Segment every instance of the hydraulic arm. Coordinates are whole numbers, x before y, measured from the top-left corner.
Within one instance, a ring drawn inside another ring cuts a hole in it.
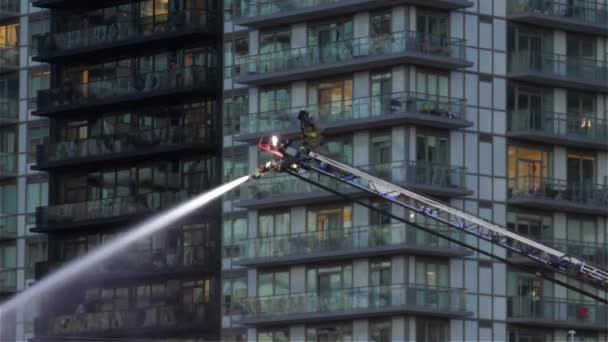
[[[498,225],[409,190],[400,187],[374,176],[357,168],[337,161],[311,151],[305,145],[298,150],[289,146],[289,141],[280,141],[277,137],[273,137],[268,140],[262,138],[258,145],[259,149],[279,157],[280,161],[270,162],[260,168],[258,176],[267,171],[294,173],[305,170],[329,177],[337,181],[341,182],[405,208],[412,213],[420,214],[440,222],[445,226],[457,229],[534,260],[538,264],[539,268],[548,269],[564,274],[601,289],[608,290],[608,271],[602,267],[588,262],[578,257],[570,255],[518,234]]]

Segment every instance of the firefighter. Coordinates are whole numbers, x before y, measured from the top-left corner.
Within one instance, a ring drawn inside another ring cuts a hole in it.
[[[307,111],[301,110],[298,115],[298,119],[300,122],[300,136],[303,140],[303,144],[310,149],[314,150],[318,147],[323,145],[323,138],[320,127],[316,120],[311,117]]]

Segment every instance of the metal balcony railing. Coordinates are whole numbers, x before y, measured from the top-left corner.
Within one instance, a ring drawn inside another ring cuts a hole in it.
[[[48,55],[80,49],[91,48],[103,48],[109,45],[124,42],[131,42],[135,40],[173,32],[177,32],[188,29],[213,31],[217,27],[215,13],[203,10],[186,10],[172,13],[129,20],[120,20],[74,31],[51,34],[50,33],[34,36],[38,51],[43,55]]]
[[[508,15],[518,15],[531,13],[535,13],[559,18],[563,18],[577,21],[585,24],[598,25],[608,27],[608,7],[604,4],[597,1],[592,1],[584,0],[572,2],[563,2],[555,0],[508,0]]]
[[[571,255],[577,256],[587,261],[602,265],[608,265],[608,245],[602,243],[579,241],[568,239],[542,239],[541,242],[556,249]]]
[[[533,298],[529,296],[522,297],[508,297],[508,318],[533,320],[540,321],[560,322],[564,324],[577,324],[594,325],[600,327],[604,327],[608,326],[608,306],[590,301],[579,301],[557,298],[547,297]]]
[[[533,112],[532,111],[511,111],[509,114],[509,130],[513,132],[537,132],[559,136],[586,139],[601,143],[608,144],[608,121],[595,118],[595,115],[561,114],[546,112]]]
[[[190,304],[154,306],[136,309],[130,309],[128,302],[123,303],[116,303],[113,307],[124,308],[111,311],[56,316],[48,330],[50,335],[83,335],[99,333],[120,332],[132,333],[149,329],[156,330],[166,328],[173,329],[183,327],[190,327],[195,323],[200,324],[204,323],[206,319],[210,319],[211,312],[205,304]]]
[[[467,100],[412,92],[395,92],[397,93],[368,97],[363,97],[333,102],[325,104],[319,104],[297,107],[269,112],[249,114],[245,113],[240,117],[240,133],[255,133],[293,129],[298,129],[297,113],[301,110],[306,110],[314,117],[318,118],[321,123],[326,124],[339,123],[349,120],[390,117],[397,114],[410,113],[421,114],[439,118],[456,119],[465,119]]]
[[[565,201],[581,204],[608,207],[608,186],[603,185],[591,184],[568,183],[567,181],[540,177],[523,176],[509,179],[509,199],[531,199]]]
[[[252,297],[243,299],[235,303],[233,309],[242,311],[245,318],[260,318],[278,316],[285,318],[291,315],[318,313],[324,313],[337,316],[346,315],[352,312],[360,312],[366,310],[372,310],[376,313],[384,309],[388,310],[398,308],[415,311],[417,310],[445,312],[460,314],[465,314],[465,291],[460,289],[410,284],[396,284],[395,285],[364,287],[359,287],[335,290],[320,290],[316,292],[300,293],[262,297]]]
[[[73,85],[69,84],[56,88],[39,90],[37,100],[37,107],[39,111],[48,111],[64,107],[90,105],[102,100],[107,101],[125,96],[142,95],[162,91],[199,90],[213,84],[216,77],[215,69],[211,67],[199,66],[189,66],[170,70],[163,70],[146,73],[140,73],[132,69],[121,70],[119,74],[126,74],[131,75],[112,79],[93,81],[86,83]]]
[[[76,222],[107,219],[119,217],[149,213],[164,209],[188,199],[193,194],[199,193],[192,188],[187,190],[159,192],[155,192],[139,195],[111,198],[107,199],[54,205],[43,207],[38,207],[36,214],[36,225],[45,227],[50,225],[65,224]],[[178,176],[174,174],[174,178],[177,183]]]
[[[396,161],[388,163],[369,165],[358,167],[362,170],[372,175],[393,183],[415,185],[434,186],[443,188],[466,189],[466,184],[465,180],[466,174],[466,168],[422,161]]]
[[[461,60],[465,60],[465,40],[443,36],[437,36],[411,31],[402,31],[390,34],[349,39],[320,45],[314,45],[258,55],[248,56],[237,59],[234,69],[235,77],[239,77],[247,75],[291,71],[304,68],[322,65],[332,65],[354,61],[358,58],[413,52],[424,55],[446,57]]]
[[[302,1],[294,0],[270,0],[268,1],[252,0],[245,1],[246,5],[241,8],[241,17],[254,17],[294,11],[307,9],[325,5],[335,4],[344,0],[300,0]]]
[[[401,246],[438,248],[458,248],[456,244],[450,242],[402,223],[375,225],[356,227],[345,227],[341,229],[300,233],[266,237],[260,237],[237,242],[235,250],[239,251],[237,258],[248,259],[273,258],[282,257],[314,255],[314,253],[364,250],[378,247]],[[455,239],[463,240],[463,232],[452,230],[447,227],[438,228],[438,231]]]
[[[509,73],[537,73],[551,77],[564,77],[579,82],[603,85],[608,84],[608,63],[598,60],[586,58],[581,58],[555,54],[548,54],[535,51],[509,52]]]
[[[203,124],[191,124],[183,126],[130,132],[126,134],[105,136],[88,139],[41,145],[37,146],[37,164],[43,165],[49,162],[67,161],[82,158],[91,158],[109,156],[124,153],[152,150],[173,146],[197,144],[212,144],[216,142],[215,137],[218,128]]]

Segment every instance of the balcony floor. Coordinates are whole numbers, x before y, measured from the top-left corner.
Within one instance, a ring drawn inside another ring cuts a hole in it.
[[[576,148],[589,149],[608,150],[608,136],[603,138],[607,140],[604,143],[589,139],[577,137],[555,134],[546,133],[546,132],[530,130],[530,131],[507,132],[507,137],[536,142],[550,144],[557,144]]]
[[[595,35],[608,35],[608,28],[602,25],[596,24],[588,23],[575,19],[551,15],[540,12],[524,12],[526,13],[511,14],[507,18],[512,21],[537,26],[541,26],[566,31],[572,31]]]
[[[386,0],[382,1],[372,0],[343,0],[337,3],[317,6],[309,8],[265,15],[261,15],[252,17],[240,17],[233,22],[237,25],[249,27],[258,29],[268,27],[307,21],[311,18],[319,19],[350,14],[357,12],[362,12],[385,7],[401,5],[413,5],[445,10],[454,10],[473,6],[473,3],[467,0]]]
[[[352,320],[356,319],[400,315],[412,315],[430,317],[462,319],[473,315],[473,312],[461,311],[439,311],[435,309],[409,308],[402,305],[398,307],[370,308],[344,311],[338,312],[328,312],[308,313],[294,314],[270,315],[260,318],[244,318],[238,321],[238,324],[258,326],[266,326],[278,324],[291,324],[315,322],[322,322],[342,320]]]
[[[364,56],[358,57],[353,60],[338,63],[324,64],[319,64],[314,66],[302,67],[295,67],[289,70],[276,72],[261,73],[242,76],[234,79],[235,83],[258,86],[320,78],[345,73],[349,73],[376,68],[386,67],[399,64],[413,64],[449,70],[470,67],[474,64],[465,60],[448,57],[421,53],[413,50],[402,52],[386,54],[374,56]]]
[[[561,211],[576,214],[593,215],[608,216],[608,207],[604,207],[595,205],[588,205],[580,203],[574,203],[570,201],[538,198],[520,198],[518,199],[508,199],[506,204],[536,209],[551,211]]]
[[[143,49],[152,48],[159,45],[165,48],[182,48],[186,45],[206,39],[215,38],[217,33],[203,29],[188,28],[175,31],[162,33],[155,33],[150,35],[106,44],[102,43],[97,46],[71,49],[48,54],[41,54],[32,57],[32,60],[45,63],[56,63],[74,60],[81,62],[98,60],[121,55],[132,53],[134,49]]]
[[[151,156],[157,157],[166,156],[173,156],[181,154],[186,154],[195,152],[208,153],[219,151],[220,145],[218,141],[217,143],[183,144],[168,146],[153,146],[126,152],[87,157],[76,157],[63,160],[51,161],[45,163],[33,165],[30,169],[40,171],[59,170],[65,170],[75,166],[79,168],[93,168],[97,166],[106,165],[110,162],[136,161],[140,159],[145,159]]]
[[[462,257],[472,255],[472,252],[464,248],[434,247],[430,246],[426,247],[406,244],[398,244],[394,245],[381,246],[366,248],[354,248],[346,250],[329,251],[320,252],[310,251],[304,254],[289,256],[234,260],[233,265],[252,267],[269,267],[284,266],[296,264],[320,262],[331,260],[339,260],[380,256],[393,255],[399,253],[433,256],[438,257]]]
[[[608,92],[608,83],[586,81],[582,81],[566,76],[557,75],[544,73],[545,72],[531,71],[525,72],[508,72],[507,77],[513,80],[538,84],[553,87],[559,86],[561,88],[566,88],[584,91],[597,92],[601,92],[605,93]]]
[[[357,119],[349,119],[321,124],[324,133],[329,134],[335,134],[346,133],[358,130],[366,130],[375,128],[388,127],[405,124],[414,124],[446,129],[456,129],[460,128],[471,127],[474,123],[458,118],[447,118],[443,116],[408,112],[397,112],[392,114],[373,116],[373,117]],[[235,136],[235,140],[251,143],[255,143],[264,132],[257,133],[246,133]],[[293,128],[278,132],[270,132],[273,133],[278,133],[282,136],[295,138],[299,135],[299,129]],[[294,119],[297,114],[294,113]]]

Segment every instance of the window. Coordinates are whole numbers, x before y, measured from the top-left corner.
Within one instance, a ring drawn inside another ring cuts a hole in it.
[[[391,218],[376,211],[370,209],[369,216],[369,224],[373,226],[383,225],[387,225],[391,223]],[[391,208],[390,204],[386,201],[382,200],[372,200],[371,205],[376,208],[384,212],[391,213]]]
[[[34,56],[38,54],[38,46],[35,37],[50,32],[50,17],[44,17],[34,18],[30,17],[28,25],[30,54]]]
[[[274,29],[270,32],[260,32],[259,41],[259,53],[264,54],[283,51],[290,49],[291,43],[291,28],[283,28],[281,29]]]
[[[447,97],[449,96],[449,75],[444,73],[431,71],[423,71],[417,71],[416,76],[416,92],[420,94]]]
[[[381,178],[390,179],[390,175],[393,167],[392,162],[392,134],[390,130],[388,131],[375,131],[370,136],[370,153],[369,158],[371,166],[375,174]]]
[[[370,36],[390,35],[392,31],[391,24],[391,10],[377,13],[372,13],[370,17],[370,24],[371,22],[370,31]]]
[[[284,295],[289,294],[289,271],[269,271],[265,272],[258,272],[258,291],[257,296],[260,297],[271,296]]]
[[[521,191],[535,191],[539,189],[544,179],[548,177],[550,171],[551,153],[547,151],[516,146],[509,146],[508,151],[508,167],[509,191]]]
[[[354,35],[353,28],[353,21],[350,17],[343,19],[338,19],[331,22],[308,26],[308,42],[309,46],[318,46],[322,57],[332,58],[332,55],[336,53],[336,43],[352,39]]]
[[[224,119],[224,134],[228,135],[232,134],[236,134],[240,133],[241,129],[240,122],[242,116],[249,114],[248,103],[248,95],[237,95],[237,96],[225,98],[224,101],[223,115]]]
[[[343,289],[349,289],[353,287],[352,265],[339,265],[335,266],[311,267],[307,269],[307,292],[315,292],[322,296],[329,296],[334,292]]]
[[[342,136],[326,137],[325,145],[327,150],[327,155],[328,157],[348,164],[352,164],[353,160],[353,149],[352,136],[348,135],[349,136]]]
[[[549,332],[538,329],[532,330],[527,330],[510,327],[508,334],[508,342],[549,342],[553,340],[553,334],[550,330]]]
[[[522,235],[528,236],[536,240],[549,239],[553,239],[553,216],[546,214],[532,213],[521,211],[515,212],[510,210],[507,215],[507,225],[508,229]]]
[[[47,121],[40,121],[43,125],[28,125],[28,162],[33,162],[35,159],[37,147],[39,145],[43,145],[48,144],[49,138],[49,128],[47,125]]]
[[[34,278],[34,271],[36,263],[41,262],[47,261],[47,250],[48,246],[46,241],[30,241],[27,245],[27,274],[28,278]]]
[[[270,213],[260,214],[258,218],[258,237],[264,237],[277,236],[289,234],[290,228],[290,212],[280,212],[278,213]]]
[[[306,342],[352,342],[353,340],[352,323],[347,323],[322,324],[316,325],[310,325],[306,327]]]
[[[416,283],[422,285],[437,287],[448,287],[449,283],[449,267],[446,263],[442,263],[434,261],[420,260],[416,260]]]
[[[0,183],[0,214],[17,214],[17,188],[16,184],[6,183]]]
[[[421,34],[427,35],[438,36],[449,36],[449,17],[448,13],[441,12],[420,10],[417,16],[417,32]]]
[[[19,24],[9,24],[7,25],[0,26],[0,46],[19,46]]]
[[[243,153],[244,154],[240,154],[229,156],[224,156],[224,182],[228,182],[248,174],[248,155]]]
[[[233,76],[233,65],[239,67],[240,59],[248,55],[249,51],[249,43],[248,39],[244,38],[240,38],[233,41],[229,41],[224,43],[224,78],[229,78]]]
[[[257,342],[289,342],[289,328],[283,328],[281,329],[263,329],[258,330],[257,337]]]
[[[380,286],[388,286],[392,284],[392,279],[391,260],[372,260],[370,263],[370,284],[375,287]]]
[[[290,108],[291,98],[290,91],[289,87],[285,86],[283,87],[269,88],[260,90],[259,101],[259,113],[266,113],[280,111],[285,110]]]
[[[593,187],[595,183],[596,165],[595,155],[591,154],[576,153],[570,152],[567,156],[567,176],[568,186],[574,190],[576,196],[581,196],[586,199],[595,190]]]
[[[201,265],[206,262],[210,262],[209,259],[216,247],[210,236],[211,232],[211,226],[215,226],[215,222],[208,221],[205,223],[184,225],[182,231],[181,246],[177,246],[181,248],[181,254],[183,258],[182,263],[184,265]],[[173,241],[178,237],[171,238],[168,235],[167,242],[167,251],[164,252],[168,255],[175,252],[173,245],[177,244]]]
[[[239,301],[240,300],[247,297],[248,294],[247,279],[246,277],[241,277],[237,278],[231,278],[233,279],[226,278],[222,281],[224,282],[223,289],[223,302],[225,310],[225,314],[236,314],[240,312]]]
[[[353,80],[349,78],[340,80],[330,80],[311,83],[308,87],[308,102],[310,106],[318,105],[318,117],[319,121],[328,121],[332,122],[342,119],[345,114],[352,112],[352,98],[353,94],[352,90],[353,84]]]
[[[307,231],[312,232],[316,231],[320,233],[326,233],[330,231],[336,231],[343,232],[345,228],[349,228],[352,227],[352,206],[348,205],[336,206],[312,207],[307,209]]]
[[[378,71],[371,74],[372,116],[376,116],[391,112],[392,98],[392,73],[391,69],[386,71]]]
[[[428,164],[449,165],[449,137],[445,135],[431,132],[426,132],[422,131],[417,134],[416,145],[416,158],[417,164],[423,165]]]
[[[43,182],[39,183],[27,183],[27,213],[35,213],[37,207],[44,206],[48,206],[48,182]]]
[[[424,319],[417,317],[416,320],[416,341],[421,342],[441,342],[449,340],[449,321],[440,320]]]
[[[247,218],[234,218],[232,219],[224,219],[223,226],[223,245],[224,249],[223,251],[224,257],[237,257],[242,255],[241,246],[238,242],[242,242],[247,239]]]
[[[385,320],[371,320],[369,324],[369,338],[370,342],[392,342],[392,326],[390,318]]]

